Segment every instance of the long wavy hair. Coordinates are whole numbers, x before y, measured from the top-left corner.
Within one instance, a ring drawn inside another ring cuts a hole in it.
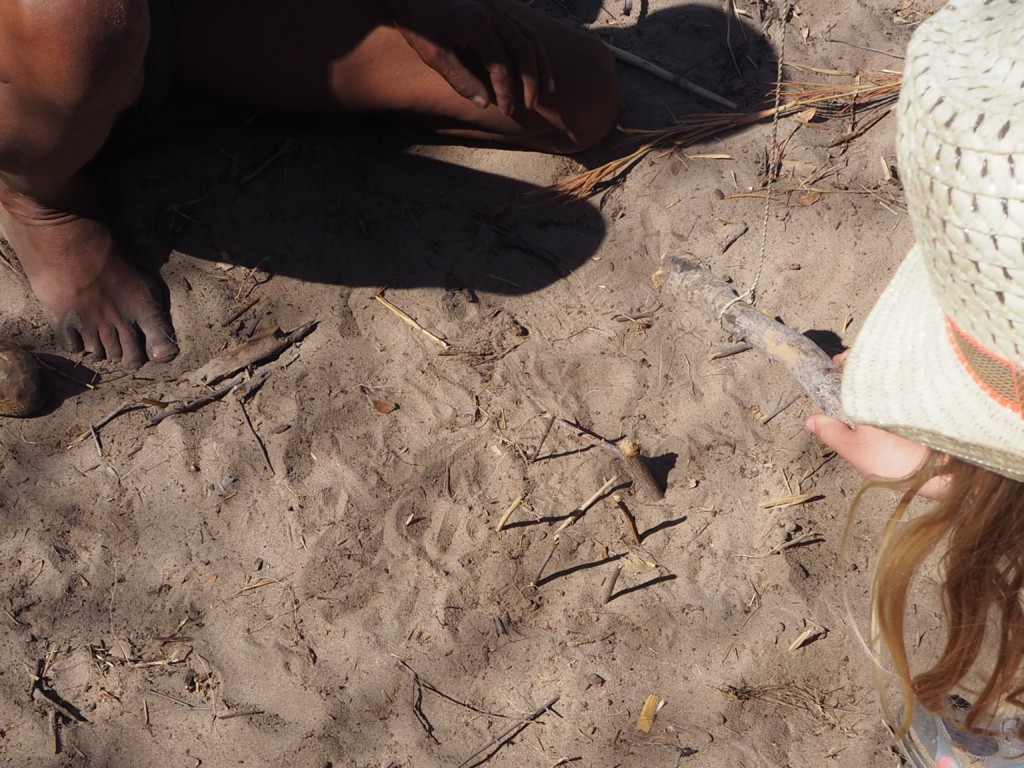
[[[978,735],[990,735],[1007,705],[1024,708],[1024,514],[1024,484],[942,453],[934,452],[922,467],[910,477],[898,482],[868,482],[851,505],[850,522],[865,492],[875,486],[902,490],[902,497],[885,526],[873,577],[871,593],[872,622],[869,643],[877,662],[882,640],[900,679],[905,707],[897,738],[906,735],[917,703],[938,715],[953,716],[952,695],[968,689],[972,703],[959,727]],[[937,555],[946,635],[944,647],[929,668],[913,673],[907,655],[905,624],[909,591],[924,562]],[[943,474],[949,481],[941,498],[921,514],[908,516],[908,507],[926,482]],[[883,694],[883,711],[890,723],[896,722]]]

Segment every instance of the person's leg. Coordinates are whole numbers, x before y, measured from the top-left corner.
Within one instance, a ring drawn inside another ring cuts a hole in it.
[[[308,0],[298,5],[280,0],[177,0],[181,55],[178,72],[180,85],[269,107],[310,112],[342,111],[393,114],[442,132],[506,142],[545,151],[574,152],[600,141],[613,127],[619,104],[614,60],[600,41],[584,33],[573,30],[533,10],[519,0],[491,0],[506,14],[535,31],[547,54],[556,89],[541,95],[535,110],[520,108],[506,117],[493,104],[483,110],[457,93],[438,73],[426,65],[391,23],[383,2],[368,3],[351,0]]]
[[[149,36],[149,18],[146,0],[5,0],[0,6],[0,232],[12,245],[61,342],[75,350],[86,350],[96,358],[122,358],[126,365],[137,366],[147,359],[168,359],[178,352],[154,284],[125,260],[106,225],[95,194],[80,170],[102,146],[118,114],[137,99],[143,84],[143,63]]]

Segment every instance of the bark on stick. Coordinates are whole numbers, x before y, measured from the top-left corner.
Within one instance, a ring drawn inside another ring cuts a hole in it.
[[[822,413],[853,425],[842,409],[840,395],[840,372],[828,355],[811,340],[745,302],[734,302],[738,295],[733,288],[717,277],[706,268],[682,258],[669,257],[659,275],[665,290],[701,310],[716,321],[720,318],[722,327],[728,332],[741,336],[758,350],[785,366]]]

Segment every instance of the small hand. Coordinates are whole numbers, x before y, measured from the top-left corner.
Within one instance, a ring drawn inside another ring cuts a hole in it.
[[[533,110],[541,93],[550,93],[555,89],[549,62],[541,41],[534,30],[506,13],[490,0],[387,0],[399,31],[424,62],[445,78],[455,91],[484,109],[494,100],[502,114],[510,115],[519,104]],[[462,57],[467,54],[476,59],[487,73],[490,88],[467,66]]]
[[[841,421],[819,414],[813,414],[805,421],[805,427],[845,459],[862,475],[890,481],[904,479],[921,467],[929,456],[929,449],[923,445],[882,429],[865,425],[856,425],[853,429]],[[944,476],[938,476],[928,481],[918,493],[929,498],[939,498],[946,490],[948,479]],[[842,367],[848,354],[848,350],[832,358],[838,367]]]

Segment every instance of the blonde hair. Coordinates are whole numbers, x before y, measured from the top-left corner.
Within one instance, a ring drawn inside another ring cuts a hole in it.
[[[882,486],[903,491],[903,495],[885,527],[872,582],[872,643],[877,654],[878,638],[884,642],[899,678],[906,707],[897,737],[907,734],[915,703],[939,715],[952,715],[951,696],[980,673],[981,686],[971,685],[971,705],[960,727],[974,734],[993,734],[1005,704],[1024,708],[1024,603],[1024,484],[947,455],[935,452],[917,472],[899,483],[869,482],[856,497],[850,511],[851,519],[866,489]],[[945,646],[928,669],[912,675],[904,636],[909,589],[926,560],[937,554],[941,571],[941,593],[946,631]],[[907,518],[908,507],[925,483],[938,475],[948,475],[948,485],[941,499],[920,515]],[[894,722],[882,696],[887,718]]]

